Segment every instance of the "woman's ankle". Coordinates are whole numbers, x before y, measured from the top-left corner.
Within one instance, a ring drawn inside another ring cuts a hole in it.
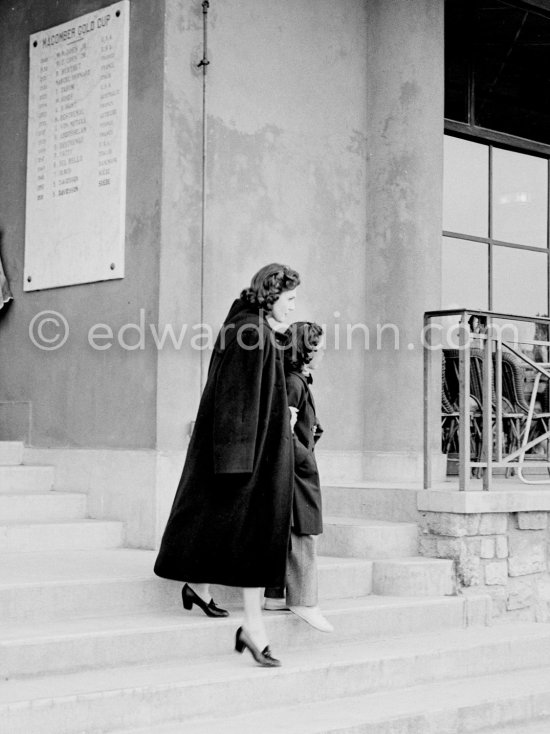
[[[211,598],[209,591],[209,584],[199,583],[189,583],[188,581],[188,585],[192,590],[192,591],[200,597],[205,603],[209,603]]]

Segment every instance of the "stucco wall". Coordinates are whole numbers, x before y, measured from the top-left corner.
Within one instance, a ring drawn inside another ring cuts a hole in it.
[[[325,423],[324,448],[358,450],[362,448],[364,389],[364,353],[334,348],[334,324],[363,320],[367,286],[366,217],[366,3],[362,0],[279,0],[275,2],[252,0],[215,0],[209,11],[207,95],[208,123],[208,150],[203,309],[199,301],[200,261],[200,208],[201,74],[192,68],[201,59],[202,17],[200,1],[185,4],[171,0],[167,5],[166,70],[166,145],[174,145],[176,154],[164,164],[163,253],[161,297],[166,317],[194,325],[201,318],[215,332],[232,302],[259,267],[273,260],[289,264],[303,276],[294,319],[313,319],[329,325],[327,356],[315,382],[318,410]],[[199,391],[198,362],[188,350],[175,355],[168,351],[159,358],[159,436],[164,447],[176,448],[195,413]],[[191,277],[192,289],[183,289]]]
[[[365,312],[370,324],[395,324],[399,335],[399,348],[395,349],[392,331],[386,332],[380,349],[370,350],[367,356],[367,381],[365,423],[365,447],[367,451],[404,451],[418,454],[422,449],[423,397],[422,389],[423,367],[420,337],[423,313],[427,310],[440,308],[441,277],[440,272],[443,141],[443,0],[369,0],[368,5],[368,229],[367,240],[368,262],[368,284]],[[433,451],[437,450],[438,436],[434,435]]]
[[[0,327],[3,361],[0,379],[0,429],[3,400],[32,402],[32,443],[37,446],[183,449],[200,394],[201,353],[190,345],[194,327],[202,322],[215,333],[231,302],[258,268],[269,261],[284,261],[300,271],[303,281],[294,318],[316,320],[327,325],[327,355],[314,383],[319,413],[326,428],[322,449],[349,452],[420,452],[422,443],[422,364],[419,336],[424,309],[439,307],[443,104],[443,0],[214,0],[210,3],[207,87],[208,133],[204,251],[201,256],[202,73],[196,66],[202,55],[202,10],[200,0],[131,0],[126,276],[125,280],[22,294],[27,94],[27,34],[109,4],[105,2],[33,1],[0,5],[2,122],[0,186],[0,226],[4,231],[3,255],[16,300]],[[179,350],[168,345],[159,352],[150,338],[144,350],[95,352],[85,342],[90,324],[104,321],[115,327],[138,320],[140,308],[145,308],[145,322],[189,329]],[[48,307],[64,312],[71,324],[71,339],[60,352],[38,353],[25,335],[32,315]],[[376,348],[376,325],[392,322],[400,329],[401,348],[395,352],[390,337],[382,350]],[[348,346],[347,328],[358,323]],[[202,352],[203,375],[210,353]]]
[[[131,0],[130,33],[127,214],[126,219],[126,277],[122,280],[22,293],[25,226],[26,149],[28,90],[28,34],[51,27],[110,4],[101,0],[20,0],[0,4],[0,128],[0,228],[3,232],[2,256],[15,301],[0,323],[1,364],[0,375],[0,424],[3,438],[26,438],[33,446],[106,447],[138,448],[155,446],[156,380],[156,351],[147,344],[145,350],[127,351],[116,345],[106,352],[94,351],[87,342],[88,329],[96,322],[108,323],[116,331],[127,322],[139,322],[140,309],[144,309],[146,322],[157,321],[160,220],[160,191],[162,124],[164,1]],[[28,336],[28,324],[35,314],[48,308],[61,312],[70,324],[70,338],[59,351],[44,352],[34,347]],[[30,436],[26,423],[30,413]]]

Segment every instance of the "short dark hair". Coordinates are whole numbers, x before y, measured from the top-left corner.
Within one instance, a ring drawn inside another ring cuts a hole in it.
[[[300,370],[310,362],[312,358],[312,353],[319,344],[323,334],[323,330],[321,326],[314,322],[305,322],[299,321],[291,324],[284,333],[285,338],[284,351],[285,369]]]
[[[282,292],[295,289],[300,283],[300,278],[299,274],[288,266],[276,263],[271,263],[260,269],[252,278],[250,287],[243,290],[240,297],[252,304],[264,309],[270,311]]]

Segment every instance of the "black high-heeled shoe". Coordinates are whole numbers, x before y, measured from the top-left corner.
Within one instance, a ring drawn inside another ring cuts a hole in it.
[[[246,647],[248,648],[256,662],[260,665],[266,667],[277,667],[281,666],[281,661],[271,656],[270,646],[266,646],[261,652],[257,647],[252,640],[247,632],[241,626],[237,631],[236,635],[235,648],[237,652],[242,653]]]
[[[193,605],[194,604],[200,608],[208,617],[228,617],[230,612],[217,606],[212,598],[208,604],[195,593],[187,583],[182,587],[182,598],[184,609],[191,610]]]

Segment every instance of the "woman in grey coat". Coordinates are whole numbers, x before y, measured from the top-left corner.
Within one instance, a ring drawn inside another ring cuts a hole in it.
[[[316,414],[315,404],[310,386],[312,382],[311,371],[317,368],[323,354],[321,343],[323,331],[318,324],[311,322],[295,322],[286,330],[285,366],[288,406],[295,419],[293,430],[294,460],[294,486],[291,540],[287,561],[286,584],[286,601],[284,588],[266,588],[265,609],[272,611],[287,608],[316,629],[325,632],[330,632],[334,629],[318,608],[318,588],[316,552],[316,537],[323,531],[321,489],[314,448],[323,431]]]

